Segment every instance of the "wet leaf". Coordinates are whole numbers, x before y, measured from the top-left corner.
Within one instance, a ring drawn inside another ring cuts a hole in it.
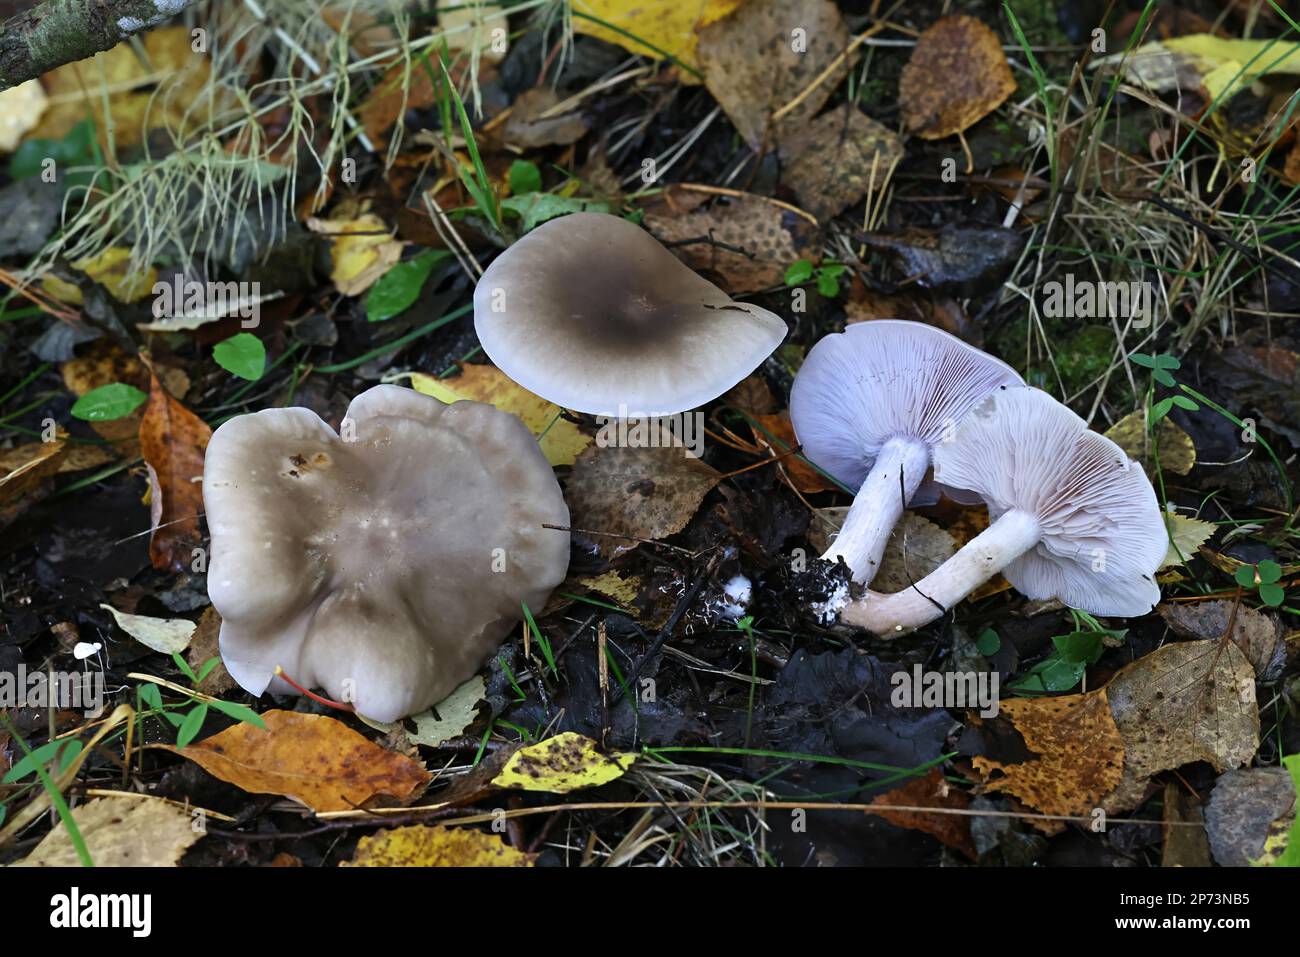
[[[435,747],[463,733],[475,720],[478,706],[485,696],[486,686],[482,676],[476,675],[460,685],[434,707],[410,718],[415,724],[415,731],[408,734],[409,740],[414,744]]]
[[[248,723],[237,724],[196,744],[174,750],[217,777],[250,792],[286,795],[317,812],[353,809],[381,796],[404,805],[419,795],[432,778],[425,768],[412,758],[383,749],[332,717],[271,709],[261,715],[265,730]]]
[[[948,782],[942,769],[934,768],[925,776],[912,779],[905,784],[873,799],[871,803],[875,805],[890,805],[965,810],[970,806],[967,794]],[[886,810],[872,811],[896,826],[918,830],[931,835],[946,845],[974,860],[978,857],[971,834],[970,818],[962,815]]]
[[[411,385],[418,391],[446,403],[464,400],[484,402],[518,417],[539,440],[540,447],[551,465],[572,465],[579,453],[592,444],[592,438],[582,433],[575,424],[563,418],[561,408],[523,388],[493,365],[464,365],[457,376],[444,379],[421,373],[411,374]]]
[[[603,554],[612,558],[637,546],[635,539],[659,540],[680,531],[690,521],[709,490],[721,479],[721,474],[673,442],[667,431],[657,431],[658,447],[592,446],[578,456],[565,486],[573,528],[604,534],[590,536],[594,545]]]
[[[1296,817],[1296,786],[1286,769],[1278,767],[1252,767],[1226,771],[1216,781],[1205,809],[1206,832],[1215,861],[1223,867],[1247,867],[1258,861],[1265,863],[1276,860],[1288,845],[1287,836]]]
[[[468,829],[414,825],[379,832],[375,835],[361,837],[351,861],[345,862],[340,866],[367,867],[532,867],[537,855],[521,852],[504,843],[500,836]]]
[[[1103,688],[1085,694],[1038,698],[1003,699],[997,720],[1008,719],[1023,740],[1024,753],[1003,761],[983,755],[972,758],[972,765],[982,774],[986,788],[1009,794],[1042,813],[1061,815],[1086,815],[1120,782],[1126,747]],[[1046,833],[1056,833],[1063,829],[1063,823],[1035,820],[1030,823]]]
[[[149,545],[150,559],[155,568],[183,572],[193,561],[193,549],[200,544],[199,518],[203,511],[202,484],[204,455],[211,432],[210,427],[168,394],[155,377],[139,432],[141,453],[150,469],[152,532]]]
[[[706,85],[744,140],[755,150],[772,141],[771,117],[801,94],[848,46],[851,38],[836,5],[828,0],[771,0],[761,3],[747,3],[725,18],[698,30],[697,56]],[[781,139],[787,130],[805,127],[843,81],[856,59],[856,52],[846,65],[842,60],[828,77],[778,122],[776,132]]]
[[[0,505],[7,508],[0,508],[0,526],[5,523],[9,506],[40,491],[49,479],[58,474],[68,449],[65,433],[60,432],[55,441],[26,443],[11,449],[0,451]]]
[[[993,283],[1010,269],[1019,256],[1024,244],[1024,237],[1012,230],[994,226],[962,226],[950,224],[936,230],[909,226],[891,234],[868,234],[863,238],[866,245],[888,254],[894,261],[895,269],[908,280],[930,289],[980,289]]]
[[[163,619],[124,613],[107,604],[101,604],[100,607],[110,612],[121,629],[146,646],[155,651],[166,654],[178,653],[185,650],[194,634],[196,629],[195,623],[184,619]]]
[[[631,767],[636,758],[636,754],[626,753],[601,754],[594,740],[573,732],[566,732],[520,749],[514,753],[492,783],[498,787],[561,793],[603,785],[620,777]]]
[[[969,15],[946,16],[933,24],[922,33],[899,80],[899,95],[905,129],[925,139],[938,139],[962,132],[997,108],[1017,88],[998,35],[981,21]]]
[[[221,617],[213,606],[208,605],[201,616],[187,650],[186,657],[188,663],[201,679],[197,690],[209,695],[219,696],[237,686],[220,659],[219,640]],[[215,663],[205,675],[203,669],[215,659]]]
[[[97,797],[73,809],[72,815],[92,860],[96,867],[174,867],[188,848],[203,836],[202,829],[194,827],[193,814],[164,800],[142,797]],[[61,821],[49,832],[26,858],[15,865],[26,867],[80,867],[81,860]]]

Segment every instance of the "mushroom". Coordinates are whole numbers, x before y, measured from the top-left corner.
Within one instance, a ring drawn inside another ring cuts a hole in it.
[[[210,600],[221,615],[220,650],[230,675],[250,694],[318,687],[372,719],[388,722],[430,707],[479,669],[522,614],[521,602],[539,611],[568,568],[569,534],[543,525],[568,526],[568,511],[557,482],[535,439],[518,418],[486,404],[463,400],[448,406],[408,389],[381,384],[354,398],[337,434],[312,411],[302,408],[271,409],[230,419],[214,432],[206,453],[203,492],[212,542],[208,581]]]
[[[783,340],[788,329],[780,317],[755,305],[732,301],[722,290],[687,267],[642,228],[611,214],[579,212],[545,222],[514,244],[491,264],[477,284],[474,297],[476,332],[486,353],[498,367],[526,389],[564,408],[621,418],[673,415],[701,405],[724,393],[765,360]]]
[[[793,383],[790,402],[791,421],[805,457],[840,481],[858,491],[841,529],[821,558],[832,563],[843,557],[855,580],[868,585],[877,571],[888,540],[907,503],[925,496],[934,501],[933,488],[921,489],[935,447],[948,440],[967,411],[997,387],[1023,381],[1009,365],[932,326],[904,320],[876,320],[849,325],[844,332],[823,337],[808,354]]]
[[[1044,392],[1028,387],[1004,387],[981,402],[960,423],[955,440],[935,447],[934,468],[937,481],[976,491],[988,504],[991,524],[936,570],[904,591],[888,595],[868,594],[841,609],[840,621],[884,635],[913,630],[941,616],[999,571],[1029,599],[1056,599],[1096,615],[1132,617],[1148,613],[1161,597],[1154,576],[1166,553],[1169,538],[1152,486],[1140,466],[1112,441],[1088,429],[1083,420]]]

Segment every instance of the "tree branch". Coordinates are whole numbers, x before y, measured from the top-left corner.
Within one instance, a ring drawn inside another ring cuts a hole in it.
[[[13,17],[0,26],[0,91],[37,77],[50,70],[112,48],[123,39],[162,23],[193,4],[197,0],[45,0],[37,6]]]

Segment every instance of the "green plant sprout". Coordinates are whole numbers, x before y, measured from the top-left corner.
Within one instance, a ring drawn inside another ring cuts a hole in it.
[[[1106,636],[1121,643],[1127,635],[1127,629],[1105,629],[1091,614],[1070,608],[1076,630],[1052,638],[1054,651],[1022,677],[1007,686],[1022,693],[1035,695],[1072,690],[1084,678],[1087,667],[1099,660],[1105,649]]]
[[[1234,577],[1239,586],[1248,591],[1256,591],[1261,602],[1269,607],[1278,607],[1284,602],[1286,597],[1284,588],[1280,583],[1282,572],[1281,566],[1277,562],[1270,560],[1264,560],[1254,565],[1244,565],[1236,570]]]
[[[787,270],[784,278],[786,285],[792,287],[800,286],[814,279],[818,293],[826,298],[835,298],[840,293],[840,278],[849,270],[846,265],[834,262],[827,262],[815,267],[809,260],[801,259],[793,263]]]

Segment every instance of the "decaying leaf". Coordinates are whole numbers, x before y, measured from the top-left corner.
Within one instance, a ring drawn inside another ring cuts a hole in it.
[[[643,584],[641,580],[635,577],[625,578],[616,571],[610,570],[599,575],[583,577],[574,580],[574,584],[600,595],[628,609],[634,618],[639,613],[631,606],[640,593]]]
[[[691,68],[696,68],[696,30],[725,16],[741,4],[743,0],[613,0],[574,0],[573,30],[617,45],[639,56],[661,59],[665,53]],[[678,79],[684,83],[698,82],[689,71],[681,71]]]
[[[12,449],[0,451],[0,527],[9,523],[27,503],[41,497],[48,479],[59,473],[68,448],[66,433],[59,432],[54,441],[25,443]]]
[[[1147,781],[1157,773],[1197,761],[1207,761],[1219,772],[1248,763],[1259,747],[1259,725],[1254,668],[1234,642],[1190,641],[1166,645],[1120,670],[1106,686],[1115,722],[1123,738],[1125,756],[1123,779],[1105,801],[1108,810],[1129,809],[1141,799]]]
[[[493,365],[464,365],[456,378],[442,379],[422,373],[412,373],[411,384],[418,391],[448,403],[460,400],[475,400],[493,405],[520,418],[533,434],[539,437],[539,445],[552,466],[572,465],[579,454],[592,443],[592,438],[582,433],[574,423],[563,418],[561,408],[523,388]]]
[[[1129,81],[1155,92],[1203,89],[1208,97],[1225,103],[1237,92],[1249,86],[1260,76],[1267,74],[1300,74],[1300,43],[1273,38],[1259,39],[1234,39],[1202,33],[1159,40],[1097,60],[1095,66],[1122,66]]]
[[[998,226],[964,226],[950,223],[937,230],[910,226],[890,234],[874,233],[863,236],[865,244],[890,256],[897,271],[909,281],[931,289],[983,288],[1000,279],[1012,266],[1022,251],[1025,240],[1019,232]]]
[[[1105,436],[1118,444],[1128,455],[1141,463],[1148,474],[1154,474],[1156,447],[1147,428],[1145,410],[1137,410],[1121,419],[1105,432]],[[1181,476],[1188,474],[1196,463],[1196,451],[1192,439],[1185,430],[1167,417],[1159,421],[1156,430],[1160,468]]]
[[[503,130],[504,139],[512,145],[529,148],[537,148],[553,145],[569,145],[579,140],[586,134],[588,127],[580,113],[567,110],[550,114],[560,101],[560,97],[549,87],[539,87],[525,92],[516,98]]]
[[[1212,863],[1204,825],[1203,809],[1200,800],[1185,791],[1179,782],[1166,782],[1163,797],[1163,838],[1161,867],[1210,867]]]
[[[100,607],[110,612],[119,627],[138,641],[153,650],[165,654],[179,653],[185,650],[196,630],[196,624],[185,619],[163,619],[124,613],[107,604],[101,604]]]
[[[940,768],[934,768],[925,776],[911,779],[906,784],[880,795],[872,800],[871,804],[918,807],[929,807],[944,810],[963,810],[969,807],[969,800],[965,792],[950,784]],[[918,830],[930,835],[973,860],[978,857],[971,833],[970,818],[962,815],[938,813],[928,814],[919,812],[882,809],[868,813],[877,814],[896,826]]]
[[[1287,846],[1289,833],[1297,813],[1297,798],[1295,784],[1286,769],[1277,767],[1252,767],[1226,771],[1216,781],[1205,809],[1206,832],[1215,861],[1224,867],[1247,867],[1257,862],[1268,863],[1280,856]]]
[[[202,829],[195,827],[191,812],[163,800],[141,796],[96,798],[73,809],[72,814],[94,865],[98,867],[174,867],[185,851],[203,835]],[[82,862],[64,826],[60,821],[30,854],[14,866],[33,867],[79,867]]]
[[[645,226],[692,269],[716,273],[731,294],[751,292],[783,284],[786,270],[795,260],[819,258],[815,250],[815,227],[805,219],[764,198],[747,194],[739,197],[723,197],[707,209],[697,209],[677,216],[662,212],[649,212],[645,217]],[[672,191],[674,199],[682,194],[678,191]]]
[[[128,354],[116,346],[102,340],[83,346],[81,353],[59,367],[65,386],[78,398],[97,388],[119,382],[149,392],[151,372],[137,356]],[[116,456],[131,459],[139,456],[139,430],[145,411],[143,407],[120,419],[90,422],[91,427],[111,445],[108,449],[100,446],[72,446],[70,457],[90,451],[102,461],[84,466],[93,467]],[[189,378],[182,370],[154,365],[154,371],[169,394],[182,400],[189,389]]]
[[[963,14],[940,19],[924,31],[900,77],[899,94],[905,129],[925,139],[938,139],[960,133],[993,111],[1017,88],[998,35],[978,19]]]
[[[374,213],[363,213],[352,219],[324,220],[312,216],[305,224],[313,231],[331,238],[332,279],[338,292],[345,296],[359,296],[401,259],[404,243],[394,238],[394,232]]]
[[[1041,698],[1017,698],[1002,701],[999,719],[1008,718],[1021,737],[1028,755],[1023,760],[1003,762],[983,755],[972,758],[973,767],[982,774],[987,789],[1001,791],[1046,814],[1086,815],[1119,783],[1125,761],[1125,743],[1112,713],[1105,688],[1083,694]],[[1064,826],[1059,822],[1033,820],[1034,826],[1046,833],[1058,833]]]
[[[169,394],[156,377],[151,377],[150,397],[139,427],[140,450],[150,473],[152,531],[149,546],[151,564],[158,569],[184,571],[193,562],[193,549],[201,543],[199,519],[203,512],[202,480],[205,450],[211,435],[210,427]]]
[[[598,551],[613,558],[637,546],[636,539],[659,540],[680,531],[691,519],[706,494],[722,477],[716,470],[691,455],[665,431],[649,423],[659,447],[591,446],[578,457],[565,484],[573,529],[602,534],[590,536]]]
[[[565,732],[516,751],[492,782],[495,786],[525,790],[564,793],[602,785],[621,777],[637,759],[633,753],[602,754],[598,751],[596,741],[574,732]]]
[[[217,777],[250,792],[287,795],[317,812],[354,809],[380,797],[406,804],[421,793],[432,777],[417,760],[385,750],[332,717],[279,710],[262,713],[265,730],[245,721],[200,742],[175,750]]]
[[[471,829],[414,825],[379,832],[359,839],[352,861],[343,862],[341,866],[366,867],[528,867],[533,865],[537,855],[520,852],[506,844],[499,835],[480,832]]]
[[[475,720],[478,705],[484,698],[486,688],[483,676],[475,675],[454,690],[434,707],[411,718],[417,728],[407,736],[412,744],[437,747],[449,739],[461,734]]]
[[[213,658],[220,658],[219,637],[221,617],[213,606],[208,605],[198,621],[194,635],[189,644],[186,654],[187,662],[196,673],[200,673],[205,664]],[[219,696],[237,686],[220,659],[203,679],[198,688],[204,694]]]
[[[811,121],[804,131],[790,134],[781,151],[789,160],[782,179],[795,189],[801,207],[822,220],[829,219],[869,194],[882,190],[894,166],[903,156],[904,148],[897,135],[865,114],[854,103],[847,103]]]
[[[1258,678],[1264,681],[1275,680],[1285,662],[1286,656],[1281,624],[1273,616],[1251,607],[1228,600],[1215,600],[1190,603],[1161,603],[1156,610],[1170,627],[1182,637],[1205,640],[1219,640],[1228,633],[1229,620],[1233,625],[1231,637],[1254,667]]]
[[[850,36],[836,5],[830,0],[771,0],[743,5],[728,16],[699,29],[696,53],[705,84],[746,142],[757,150],[768,139],[774,116],[806,90],[821,73],[835,65],[831,74],[779,120],[776,131],[782,137],[785,130],[805,126],[847,76],[856,56],[834,63],[849,46]]]
[[[952,535],[928,519],[909,511],[905,513],[891,534],[871,586],[874,591],[888,594],[904,590],[936,569],[956,552],[959,545]],[[849,511],[848,506],[835,506],[814,510],[808,535],[810,544],[821,551],[827,550]]]

